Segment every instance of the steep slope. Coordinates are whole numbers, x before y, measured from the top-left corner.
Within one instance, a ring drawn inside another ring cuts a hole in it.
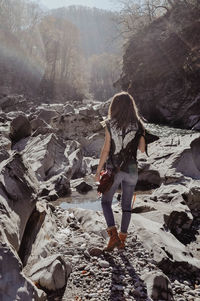
[[[194,128],[200,129],[200,37],[200,8],[190,6],[178,5],[166,14],[166,15],[155,21],[147,28],[131,38],[127,45],[126,51],[124,55],[124,62],[123,73],[120,81],[123,89],[128,89],[134,97],[140,109],[140,111],[147,120],[151,122],[167,124],[179,127]]]

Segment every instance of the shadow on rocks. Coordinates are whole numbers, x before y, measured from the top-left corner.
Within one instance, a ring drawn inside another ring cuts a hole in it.
[[[55,291],[50,291],[43,288],[42,289],[47,295],[47,300],[50,301],[62,301],[63,299],[64,294],[66,289],[66,285],[61,289],[59,289]]]
[[[115,257],[108,253],[104,253],[105,259],[109,262],[112,269],[112,276],[110,290],[110,295],[108,301],[124,301],[135,300],[142,301],[147,299],[147,292],[146,287],[142,279],[138,275],[131,263],[127,257],[124,250],[123,254],[122,251],[118,254],[122,261],[122,263],[117,262]]]

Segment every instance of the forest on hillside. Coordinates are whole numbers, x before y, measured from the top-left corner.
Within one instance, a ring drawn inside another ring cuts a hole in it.
[[[194,5],[198,0],[146,0],[142,1],[128,0],[115,0],[121,4],[121,10],[117,12],[112,12],[99,9],[80,6],[74,6],[45,11],[34,1],[28,0],[0,0],[0,22],[1,26],[0,37],[0,85],[2,93],[19,93],[50,102],[52,98],[56,102],[64,102],[68,100],[80,100],[86,97],[104,101],[111,97],[113,93],[122,88],[116,84],[122,71],[123,63],[122,55],[126,52],[129,41],[139,32],[173,8],[178,3],[186,5]]]
[[[0,22],[2,26],[0,33],[0,83],[1,91],[8,93],[21,93],[35,97],[41,97],[48,100],[52,99],[60,101],[72,100],[74,99],[79,100],[85,97],[93,97],[97,99],[104,100],[108,99],[114,92],[113,83],[119,76],[120,72],[119,62],[121,58],[120,54],[121,48],[113,42],[116,35],[115,26],[113,20],[113,13],[102,10],[76,6],[49,11],[43,11],[37,3],[26,0],[0,0]]]

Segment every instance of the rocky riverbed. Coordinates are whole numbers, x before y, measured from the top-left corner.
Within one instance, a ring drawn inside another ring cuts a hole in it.
[[[200,173],[200,132],[184,131],[147,125],[150,130],[158,134],[160,139],[151,144],[148,150],[149,156],[139,154],[139,179],[137,189],[138,193],[135,201],[127,244],[125,252],[115,251],[109,254],[102,251],[108,238],[106,231],[106,226],[101,210],[90,210],[77,207],[64,209],[59,205],[70,196],[72,202],[82,193],[87,202],[94,198],[96,191],[91,178],[97,166],[100,149],[103,143],[104,133],[99,123],[106,114],[108,103],[93,103],[89,101],[50,105],[44,104],[37,106],[14,95],[0,99],[1,108],[0,117],[1,140],[0,151],[0,299],[4,301],[25,300],[79,300],[157,300],[200,301]],[[120,225],[121,213],[120,202],[115,202],[113,206],[117,227]]]

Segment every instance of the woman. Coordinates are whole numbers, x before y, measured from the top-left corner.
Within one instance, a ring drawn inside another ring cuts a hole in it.
[[[137,164],[137,149],[144,153],[145,149],[145,138],[144,140],[145,131],[144,127],[139,117],[137,108],[133,98],[128,92],[122,92],[115,95],[114,96],[109,107],[108,118],[102,123],[105,128],[105,141],[101,153],[100,159],[95,177],[95,181],[100,182],[100,173],[107,159],[106,167],[108,171],[117,170],[114,178],[114,182],[111,187],[110,190],[102,195],[101,202],[104,216],[108,227],[107,231],[110,238],[107,247],[103,250],[108,251],[112,251],[116,246],[120,249],[124,249],[131,217],[131,205],[134,192],[138,177]],[[112,202],[113,196],[121,183],[122,191],[122,214],[121,227],[119,236],[116,228],[112,208]]]

